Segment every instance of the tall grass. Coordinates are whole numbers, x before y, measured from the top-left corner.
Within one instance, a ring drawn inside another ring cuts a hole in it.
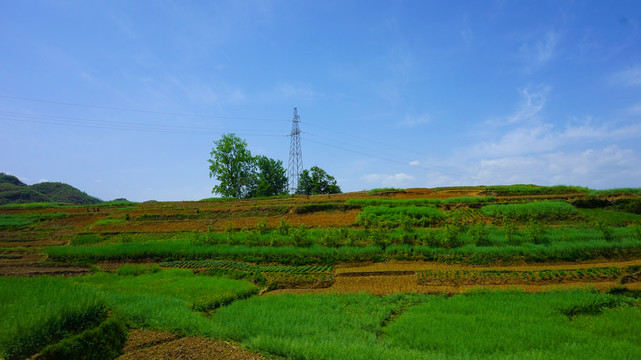
[[[577,210],[571,205],[565,202],[559,201],[537,201],[521,204],[496,204],[483,206],[482,211],[486,216],[499,217],[504,217],[521,220],[535,219],[540,220],[551,220],[566,219],[571,216],[576,214]]]
[[[54,212],[56,213],[38,214],[0,214],[0,230],[6,229],[19,228],[29,225],[36,222],[59,218],[64,218],[69,214],[62,212]]]
[[[57,261],[75,261],[80,260],[94,262],[102,260],[119,260],[150,259],[166,261],[184,259],[222,259],[237,260],[249,262],[277,263],[298,265],[309,264],[332,264],[339,261],[370,261],[380,254],[380,248],[376,246],[335,248],[315,245],[307,247],[286,246],[281,247],[235,245],[195,245],[190,242],[163,242],[159,243],[134,243],[92,246],[59,246],[47,247],[45,250],[50,259]]]
[[[641,188],[613,188],[613,189],[591,190],[588,192],[592,195],[608,196],[621,195],[641,195]]]
[[[545,186],[518,184],[516,185],[507,185],[489,186],[485,187],[485,192],[489,194],[500,196],[512,196],[535,195],[545,195],[568,194],[584,194],[590,192],[588,188],[576,186],[567,186],[563,185],[549,186]]]
[[[166,296],[183,300],[188,303],[190,307],[198,311],[207,311],[232,302],[236,299],[250,296],[258,292],[258,288],[250,282],[234,280],[223,278],[195,275],[192,270],[184,269],[172,269],[161,271],[157,268],[131,265],[127,265],[124,269],[118,269],[117,274],[99,273],[78,278],[76,282],[90,285],[111,293],[120,293],[129,294],[133,293]]]
[[[420,352],[394,347],[378,339],[387,321],[406,306],[431,299],[430,296],[400,294],[382,297],[366,294],[356,295],[313,295],[301,296],[291,295],[256,297],[221,309],[212,315],[212,326],[215,336],[240,341],[251,348],[286,358],[297,359],[414,359],[424,357]]]
[[[630,308],[631,299],[583,291],[528,294],[517,292],[485,292],[457,295],[449,299],[438,298],[410,308],[390,324],[385,330],[385,339],[395,346],[429,353],[434,352],[453,358],[467,357],[481,359],[565,359],[570,358],[593,359],[631,359],[641,356],[641,348],[635,340],[639,338],[638,333],[620,337],[619,333],[627,332],[629,323],[641,320],[638,308]],[[611,332],[594,323],[593,318],[619,330]],[[632,315],[627,321],[622,314]]]
[[[64,279],[47,277],[33,278],[0,278],[0,355],[6,359],[23,359],[36,353],[47,345],[62,339],[72,333],[93,327],[106,318],[107,314],[106,302],[99,292],[89,287],[74,285]]]
[[[446,213],[433,206],[400,206],[396,207],[382,206],[368,206],[359,214],[356,220],[357,224],[369,227],[374,224],[380,225],[385,224],[389,227],[397,227],[409,221],[411,225],[428,226],[436,224],[446,217]]]
[[[475,246],[470,234],[453,234],[457,239],[449,239],[446,230],[414,232],[409,244],[402,244],[403,239],[399,238],[396,244],[389,244],[389,238],[383,238],[381,243],[362,247],[354,246],[331,247],[315,245],[304,247],[289,246],[279,247],[235,245],[196,245],[186,242],[137,243],[91,246],[58,246],[45,248],[49,258],[56,261],[85,261],[151,259],[162,261],[189,259],[222,259],[258,263],[276,263],[297,265],[320,264],[330,265],[343,262],[382,261],[389,259],[472,263],[477,264],[488,264],[496,262],[518,262],[573,261],[603,258],[612,259],[629,259],[641,255],[641,240],[632,228],[614,229],[610,239],[606,239],[602,234],[595,230],[575,230],[582,238],[565,238],[562,228],[542,234],[537,244],[530,242],[524,231],[520,231],[510,239],[506,240],[501,230],[495,230],[488,235],[491,246]]]

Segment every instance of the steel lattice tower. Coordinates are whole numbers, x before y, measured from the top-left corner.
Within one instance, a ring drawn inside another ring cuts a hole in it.
[[[291,137],[290,146],[288,170],[289,191],[291,194],[295,194],[298,188],[299,177],[303,169],[302,154],[300,136],[301,131],[299,130],[300,117],[297,112],[297,108],[294,108],[293,112],[292,129],[289,135]]]

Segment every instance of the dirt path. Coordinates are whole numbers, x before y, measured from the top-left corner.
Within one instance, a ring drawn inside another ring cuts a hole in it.
[[[184,359],[197,360],[222,359],[235,360],[246,360],[255,359],[257,360],[270,359],[258,354],[253,353],[230,342],[210,339],[202,337],[185,337],[181,338],[171,333],[147,330],[130,330],[129,338],[125,344],[124,353],[118,360],[145,360],[149,359],[162,360]]]

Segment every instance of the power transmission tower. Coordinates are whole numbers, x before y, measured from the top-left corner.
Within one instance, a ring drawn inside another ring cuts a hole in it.
[[[291,137],[290,146],[288,170],[289,190],[290,194],[295,194],[298,188],[299,178],[303,168],[301,144],[300,139],[300,134],[301,132],[299,128],[300,117],[297,112],[296,106],[293,111],[292,129],[289,135]]]

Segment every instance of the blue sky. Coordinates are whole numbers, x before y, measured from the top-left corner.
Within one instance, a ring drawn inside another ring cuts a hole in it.
[[[104,200],[124,197],[131,200],[196,200],[212,196],[207,160],[213,144],[223,133],[234,132],[246,140],[252,153],[280,159],[287,167],[293,107],[301,117],[303,167],[319,166],[335,177],[345,192],[382,187],[427,187],[461,185],[531,183],[543,185],[567,184],[598,188],[641,187],[641,1],[324,1],[0,1],[0,170],[31,184],[45,180],[66,182]]]

